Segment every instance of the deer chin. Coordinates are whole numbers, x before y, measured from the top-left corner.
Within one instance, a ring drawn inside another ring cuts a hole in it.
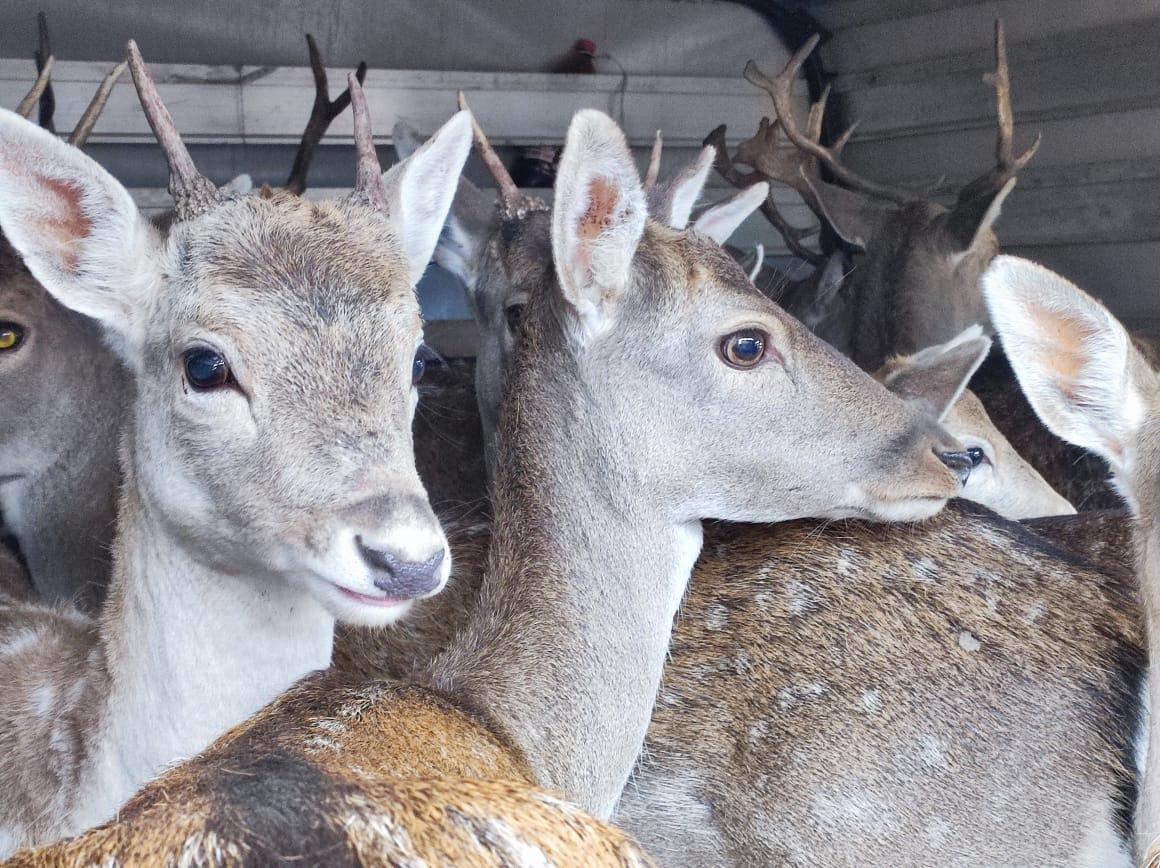
[[[950,498],[956,496],[957,492],[930,494],[901,495],[897,492],[878,493],[857,484],[851,484],[848,488],[849,501],[852,505],[851,510],[856,516],[870,521],[891,522],[910,522],[921,521],[932,517],[940,512]]]

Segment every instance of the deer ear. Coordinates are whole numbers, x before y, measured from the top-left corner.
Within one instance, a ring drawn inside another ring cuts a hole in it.
[[[926,348],[912,355],[894,359],[883,368],[882,382],[891,391],[903,399],[923,403],[935,418],[942,421],[961,396],[969,381],[989,353],[992,341],[983,335],[981,326],[973,325],[947,342]]]
[[[858,192],[821,181],[814,181],[806,176],[805,180],[833,231],[848,244],[864,252],[877,236],[888,219],[896,213],[896,207]]]
[[[137,337],[160,276],[160,238],[150,224],[141,216],[128,192],[103,168],[80,151],[14,113],[0,110],[0,226],[35,278],[63,305],[100,321],[127,341]]]
[[[254,184],[251,174],[243,173],[236,176],[221,187],[220,189],[223,193],[232,195],[243,196],[252,192]]]
[[[716,155],[715,147],[707,144],[693,162],[688,165],[675,177],[666,183],[657,185],[647,191],[649,213],[657,220],[674,229],[683,230],[688,224],[691,213],[703,190]]]
[[[751,214],[765,202],[769,193],[769,183],[762,181],[749,186],[725,200],[709,207],[695,220],[693,226],[694,230],[707,236],[719,244],[723,244]]]
[[[1046,427],[1061,438],[1102,455],[1117,471],[1125,470],[1129,451],[1145,416],[1144,395],[1155,389],[1155,376],[1131,342],[1126,330],[1103,306],[1067,280],[1037,264],[1005,254],[996,258],[982,277],[985,300],[1007,356],[1027,398]]]
[[[1012,178],[1000,188],[975,197],[963,202],[958,202],[945,218],[945,226],[955,248],[956,252],[966,252],[977,247],[1000,215],[1003,202],[1015,187],[1016,179]]]
[[[647,220],[646,198],[624,135],[610,118],[597,110],[580,110],[571,121],[557,175],[552,223],[552,246],[555,267],[563,296],[577,314],[586,337],[599,332],[610,322],[614,303],[629,284],[632,263]]]
[[[397,229],[409,267],[412,284],[418,283],[432,257],[458,185],[459,177],[471,146],[471,121],[468,111],[459,111],[425,143],[403,161],[391,167],[383,176],[388,203],[388,212]]]

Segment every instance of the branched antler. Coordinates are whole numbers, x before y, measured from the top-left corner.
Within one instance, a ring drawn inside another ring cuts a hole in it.
[[[315,87],[315,97],[310,117],[301,138],[300,144],[286,184],[286,189],[299,196],[306,191],[308,173],[316,148],[324,136],[330,124],[350,105],[351,95],[349,87],[334,100],[330,100],[327,73],[314,37],[307,33],[306,38]],[[354,75],[360,85],[364,82],[367,71],[367,63],[360,62]]]
[[[79,148],[83,147],[105,107],[113,88],[126,69],[129,62],[123,60],[107,74],[68,139],[69,144]]]
[[[805,60],[818,44],[820,37],[815,33],[791,58],[781,73],[775,77],[769,77],[761,71],[751,59],[745,67],[744,76],[749,82],[767,92],[773,101],[779,125],[793,144],[805,154],[815,159],[843,184],[871,195],[901,204],[914,201],[917,197],[908,190],[879,183],[863,177],[841,163],[840,153],[853,131],[853,126],[842,134],[835,146],[827,148],[821,144],[820,137],[811,137],[810,133],[814,124],[820,121],[820,113],[825,110],[823,101],[816,119],[812,108],[809,124],[811,129],[804,132],[799,128],[793,111],[792,85]]]
[[[978,196],[1000,189],[1026,165],[1038,150],[1043,137],[1038,133],[1033,143],[1017,157],[1014,152],[1014,118],[1012,106],[1005,26],[1002,18],[995,21],[995,71],[982,76],[995,90],[997,131],[996,146],[996,165],[982,176],[965,186],[959,193],[959,201],[967,201]]]
[[[738,147],[738,155],[736,159],[730,156],[726,142],[727,127],[723,124],[713,130],[704,140],[704,145],[712,145],[716,152],[715,167],[719,174],[735,187],[742,189],[767,179],[759,166],[741,157],[742,148]],[[782,236],[788,248],[795,256],[817,265],[824,261],[824,257],[804,245],[805,239],[818,233],[819,226],[794,227],[777,209],[771,193],[762,204],[760,211]],[[768,119],[763,119],[757,135],[750,142],[760,139],[768,141],[771,136],[776,140],[776,132],[771,133]],[[736,166],[737,162],[744,162],[756,170],[745,174]],[[749,151],[757,151],[757,145],[751,145]]]

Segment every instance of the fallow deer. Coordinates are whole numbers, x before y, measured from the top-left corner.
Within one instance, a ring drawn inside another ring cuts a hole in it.
[[[613,812],[640,750],[668,650],[672,622],[701,544],[702,519],[777,520],[803,514],[913,519],[932,516],[958,489],[970,461],[933,422],[836,355],[752,288],[736,264],[713,241],[647,220],[646,197],[622,133],[608,117],[588,109],[577,114],[569,130],[558,173],[552,224],[552,251],[558,279],[531,287],[499,437],[493,537],[476,605],[447,647],[425,666],[417,684],[372,684],[363,710],[343,716],[350,694],[330,689],[317,729],[295,714],[294,763],[268,769],[261,788],[280,802],[269,823],[295,825],[314,811],[276,782],[326,768],[358,766],[363,775],[407,781],[446,778],[514,779],[554,789],[603,819]],[[250,788],[227,784],[231,770],[203,758],[150,787],[139,798],[179,800],[212,790],[231,802],[230,811],[251,811]],[[164,841],[155,852],[174,853],[213,826],[156,831]],[[816,441],[808,468],[782,447],[804,424]],[[78,858],[105,858],[113,826],[76,845]],[[308,685],[281,701],[301,702]],[[323,681],[341,686],[337,673]],[[273,824],[261,832],[274,840]]]
[[[7,409],[0,424],[0,521],[18,543],[38,593],[48,601],[73,600],[90,609],[101,599],[108,575],[115,493],[118,477],[116,449],[122,414],[129,401],[130,386],[120,359],[104,344],[99,326],[89,318],[68,309],[43,290],[4,235],[0,234],[0,377]],[[77,149],[83,147],[114,86],[126,67],[122,62],[107,75],[67,141]],[[52,64],[46,63],[40,78],[17,112],[27,117],[48,80]]]
[[[983,278],[985,297],[1011,363],[1028,398],[1045,425],[1068,442],[1096,452],[1112,466],[1116,484],[1137,517],[1135,536],[1140,589],[1147,627],[1150,677],[1160,673],[1160,412],[1160,372],[1136,347],[1128,332],[1104,306],[1064,278],[1032,262],[1007,255],[997,258]],[[1160,698],[1152,691],[1145,764],[1136,819],[1137,850],[1149,865],[1160,864]]]
[[[132,386],[121,359],[103,340],[99,323],[60,304],[36,280],[5,238],[0,234],[0,385],[8,410],[0,421],[0,520],[13,535],[25,559],[39,596],[48,601],[73,601],[89,611],[103,599],[111,567],[110,556],[119,473],[117,447],[121,425],[132,400]],[[316,88],[314,103],[286,188],[297,193],[304,191],[312,156],[327,127],[349,105],[349,91],[329,101],[326,73],[312,36],[306,36]],[[107,75],[67,141],[82,149],[125,65],[121,64]],[[51,66],[21,103],[26,117],[46,84]],[[249,192],[248,175],[230,181],[229,191]],[[153,220],[159,228],[168,226],[174,215],[169,213]],[[361,82],[367,68],[361,63],[356,75]]]
[[[445,540],[414,469],[410,425],[414,407],[414,361],[422,330],[413,287],[428,263],[470,145],[470,122],[461,112],[409,160],[380,175],[364,103],[355,114],[359,184],[349,200],[314,205],[286,192],[263,197],[224,194],[197,171],[133,42],[128,57],[143,109],[169,163],[177,220],[164,238],[136,209],[127,191],[90,158],[12,113],[0,114],[0,223],[31,274],[61,303],[98,321],[135,379],[136,398],[126,413],[121,449],[124,467],[110,596],[98,623],[72,610],[9,602],[1,613],[0,773],[6,808],[0,821],[0,851],[54,840],[108,819],[135,790],[175,760],[193,755],[308,672],[329,665],[335,620],[384,625],[405,613],[410,601],[439,591],[450,569]]]

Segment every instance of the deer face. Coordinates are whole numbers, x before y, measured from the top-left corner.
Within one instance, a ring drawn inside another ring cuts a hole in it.
[[[153,514],[188,548],[190,556],[222,565],[247,579],[288,581],[303,586],[342,620],[383,624],[405,611],[409,601],[439,591],[451,568],[446,543],[415,470],[409,429],[416,398],[412,377],[422,328],[412,287],[428,261],[470,144],[468,119],[461,115],[409,160],[386,176],[385,207],[372,207],[362,196],[343,203],[313,205],[288,195],[218,199],[161,238],[136,210],[126,191],[91,160],[12,114],[0,115],[0,219],[32,273],[60,303],[100,321],[136,379],[138,397],[127,442],[128,472]]]
[[[0,392],[3,396],[4,413],[0,416],[0,487],[7,480],[36,476],[58,461],[74,444],[65,441],[82,439],[87,443],[94,434],[95,420],[118,411],[125,400],[122,382],[125,376],[115,355],[102,343],[99,325],[57,303],[32,276],[4,238],[0,236]]]
[[[531,294],[523,337],[537,359],[558,359],[562,376],[578,377],[577,403],[560,411],[580,425],[605,427],[606,437],[637,459],[632,466],[648,469],[637,485],[641,491],[666,503],[677,522],[709,517],[746,521],[774,521],[803,516],[864,516],[889,519],[926,517],[959,492],[968,462],[959,445],[928,418],[895,397],[828,348],[753,288],[735,262],[710,239],[646,222],[644,197],[622,134],[610,120],[596,112],[581,112],[572,123],[557,182],[551,239],[558,284]],[[521,357],[515,376],[528,377]]]

